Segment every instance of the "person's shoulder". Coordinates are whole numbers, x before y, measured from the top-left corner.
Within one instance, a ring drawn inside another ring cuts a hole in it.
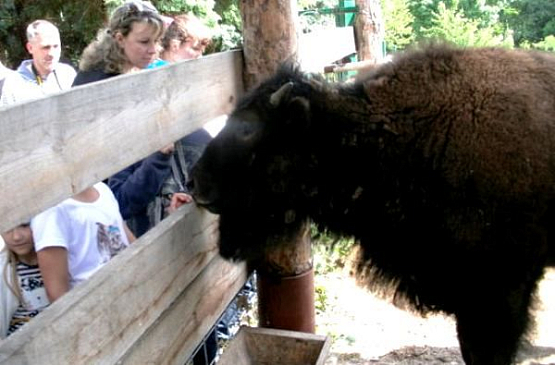
[[[0,80],[2,80],[6,78],[9,75],[13,73],[15,73],[15,71],[5,66],[0,62]]]
[[[147,69],[152,69],[164,66],[169,65],[169,62],[165,60],[161,59],[157,59],[147,66]]]
[[[68,64],[59,62],[56,67],[55,72],[59,82],[60,86],[63,90],[71,88],[77,73],[74,67]]]
[[[113,77],[119,75],[115,73],[108,73],[102,70],[96,69],[85,71],[79,71],[74,79],[73,86],[77,86],[99,81]]]
[[[8,259],[8,249],[4,247],[0,250],[0,268],[6,267],[4,266],[7,265]]]
[[[13,71],[7,75],[3,81],[2,89],[2,93],[0,97],[0,107],[15,104],[24,101],[28,99],[29,95],[33,95],[33,91],[29,92],[28,81],[20,73]]]
[[[22,85],[28,86],[30,84],[36,85],[36,79],[33,73],[31,64],[33,60],[23,60],[16,70],[11,72],[6,76],[5,80],[4,87],[7,88],[9,84],[18,85],[19,88]]]
[[[108,185],[105,183],[101,181],[93,185],[93,186],[99,193],[100,194],[107,193],[112,194],[112,192]]]
[[[201,128],[184,137],[183,137],[180,141],[182,145],[205,145],[209,143],[212,139],[212,137],[209,132],[204,129],[205,128]]]
[[[34,84],[36,84],[36,78],[35,74],[33,70],[33,60],[31,59],[26,59],[28,60],[23,60],[16,70],[16,72],[15,72],[19,77],[25,81],[30,82]]]
[[[77,72],[73,66],[69,64],[61,62],[57,65],[56,70],[56,71],[74,77],[76,76]]]
[[[5,83],[19,83],[25,81],[25,77],[21,73],[16,71],[12,71],[12,72],[7,73],[5,79]]]

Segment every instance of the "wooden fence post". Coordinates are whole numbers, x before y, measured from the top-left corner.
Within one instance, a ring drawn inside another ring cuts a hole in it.
[[[263,264],[258,269],[258,278],[260,326],[308,332],[314,332],[314,291],[311,246],[308,226],[305,226],[292,242],[283,242],[278,249],[267,253]],[[296,2],[292,0],[241,0],[241,11],[243,23],[244,55],[245,64],[244,71],[244,81],[246,89],[251,89],[276,71],[283,61],[297,61],[297,35],[296,31],[297,17]]]
[[[281,63],[285,61],[296,61],[297,57],[296,10],[296,4],[294,0],[241,0],[241,12],[243,24],[243,52],[245,64],[244,71],[244,82],[246,90],[251,89],[276,71]]]

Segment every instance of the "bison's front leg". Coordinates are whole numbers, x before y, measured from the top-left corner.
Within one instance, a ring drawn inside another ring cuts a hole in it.
[[[513,363],[517,351],[522,337],[530,320],[529,308],[536,285],[534,281],[527,283],[521,283],[518,287],[511,290],[502,290],[494,286],[490,287],[488,292],[481,291],[481,295],[474,295],[474,302],[466,301],[465,305],[460,307],[456,314],[458,337],[463,358],[467,365],[508,365]]]

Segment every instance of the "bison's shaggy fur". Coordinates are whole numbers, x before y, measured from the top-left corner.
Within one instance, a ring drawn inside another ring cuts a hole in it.
[[[528,324],[533,295],[546,266],[555,262],[555,57],[549,54],[498,49],[460,49],[437,45],[401,54],[390,63],[381,66],[353,84],[328,84],[287,67],[251,93],[237,107],[224,129],[211,143],[194,171],[196,201],[220,215],[220,252],[225,258],[256,259],[273,236],[291,236],[309,219],[337,234],[354,236],[360,242],[363,253],[360,264],[361,273],[372,269],[380,285],[387,284],[421,311],[441,311],[455,315],[462,353],[467,364],[504,365],[512,362],[520,340]]]

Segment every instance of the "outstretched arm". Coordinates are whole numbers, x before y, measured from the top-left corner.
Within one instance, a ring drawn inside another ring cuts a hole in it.
[[[108,183],[118,202],[123,219],[126,220],[135,214],[143,211],[159,191],[164,181],[170,173],[171,169],[170,159],[171,153],[167,154],[159,151],[121,171],[109,178]]]
[[[38,262],[43,279],[48,298],[52,303],[64,294],[69,291],[70,287],[69,283],[70,279],[68,264],[68,257],[67,250],[63,247],[47,247],[37,252]]]

